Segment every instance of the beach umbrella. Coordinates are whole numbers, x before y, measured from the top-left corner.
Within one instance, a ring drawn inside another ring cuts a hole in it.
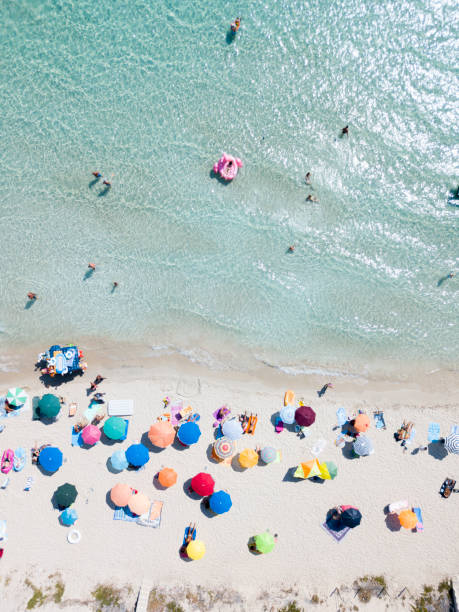
[[[321,468],[318,459],[314,457],[314,459],[304,463],[301,463],[297,468],[294,474],[294,477],[303,479],[315,477],[323,478]]]
[[[181,443],[187,446],[189,446],[197,442],[201,436],[201,432],[199,426],[194,422],[189,421],[181,425],[177,433],[177,436]]]
[[[101,435],[101,430],[93,425],[87,425],[82,431],[81,435],[84,443],[88,445],[93,445],[97,443],[100,439]]]
[[[38,459],[39,464],[48,472],[54,472],[58,470],[61,466],[63,462],[63,455],[59,448],[49,446],[51,447],[45,447],[40,453]]]
[[[221,437],[214,442],[213,448],[216,456],[221,459],[226,459],[232,457],[234,454],[236,449],[235,442],[225,437]]]
[[[232,501],[230,495],[224,491],[221,490],[212,494],[209,500],[210,507],[212,511],[216,514],[221,514],[225,513],[230,509],[232,505]]]
[[[141,515],[145,513],[149,510],[150,506],[150,502],[149,498],[145,495],[141,493],[137,493],[130,498],[128,502],[128,506],[132,513],[137,515]]]
[[[316,415],[312,408],[307,406],[300,406],[295,412],[295,420],[299,426],[304,426],[308,427],[315,422]]]
[[[254,539],[255,545],[258,552],[265,554],[270,552],[274,549],[275,545],[275,541],[273,536],[268,532],[263,533],[255,536]]]
[[[69,526],[73,525],[76,520],[78,519],[78,515],[75,509],[71,508],[67,508],[61,513],[60,518],[63,525]]]
[[[359,413],[355,419],[354,422],[354,429],[360,433],[363,433],[367,431],[370,426],[370,421],[369,416],[363,413]]]
[[[332,480],[336,477],[337,473],[337,467],[333,462],[329,461],[327,462],[320,463],[321,477],[325,480],[329,479]]]
[[[353,448],[355,453],[360,456],[365,456],[370,455],[373,451],[373,444],[370,439],[363,435],[361,435],[354,441]]]
[[[188,557],[193,560],[199,560],[205,555],[206,549],[204,542],[201,540],[196,539],[191,541],[187,546],[186,551]]]
[[[295,421],[295,410],[294,406],[288,405],[283,407],[282,407],[279,413],[279,416],[283,423],[289,424],[293,424]]]
[[[110,459],[112,467],[116,470],[119,471],[123,470],[127,468],[129,464],[127,460],[125,451],[121,450],[117,450],[111,455]]]
[[[176,431],[172,425],[169,421],[158,421],[150,427],[148,437],[153,446],[156,446],[161,448],[165,448],[172,444],[175,438]]]
[[[177,481],[177,474],[174,469],[168,468],[163,468],[158,475],[158,480],[161,485],[166,488],[173,486]]]
[[[20,388],[10,388],[7,393],[6,400],[10,406],[18,408],[24,405],[28,398],[28,397],[24,390]]]
[[[59,413],[61,407],[60,402],[58,397],[52,394],[44,394],[39,401],[38,406],[40,416],[48,418],[52,418],[56,417]]]
[[[456,434],[451,434],[445,438],[444,446],[447,451],[452,454],[459,454],[459,434],[454,433]]]
[[[342,524],[350,528],[354,528],[360,524],[362,517],[361,513],[357,508],[350,506],[342,507],[342,512],[340,517]]]
[[[73,484],[65,483],[57,488],[54,495],[56,503],[61,507],[67,507],[71,505],[75,500],[78,494],[76,487]]]
[[[191,481],[191,487],[194,492],[201,496],[206,496],[211,495],[214,491],[215,482],[210,474],[201,472],[194,476]]]
[[[133,495],[133,490],[128,484],[118,483],[111,489],[110,494],[110,499],[116,506],[121,507],[125,507]]]
[[[125,453],[128,463],[136,467],[141,467],[149,461],[149,453],[147,447],[140,443],[130,445]]]
[[[399,517],[400,525],[407,529],[412,529],[416,527],[418,519],[415,513],[411,510],[404,510],[400,512]]]
[[[231,440],[236,440],[241,438],[243,434],[243,429],[241,424],[239,420],[235,418],[233,418],[224,422],[221,427],[223,435]]]
[[[275,448],[271,447],[264,447],[261,451],[261,458],[264,463],[268,464],[275,461],[277,457],[277,452]]]
[[[238,457],[240,465],[244,468],[249,468],[253,467],[258,464],[259,457],[258,453],[252,449],[246,449],[240,452]]]
[[[113,440],[119,440],[124,437],[126,429],[126,423],[123,419],[119,417],[113,416],[108,419],[105,423],[103,427],[104,434],[109,438]]]

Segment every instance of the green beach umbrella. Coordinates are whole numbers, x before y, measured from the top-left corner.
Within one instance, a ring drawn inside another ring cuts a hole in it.
[[[56,417],[60,410],[60,402],[57,396],[50,394],[45,394],[39,401],[38,407],[40,416],[51,418]]]
[[[28,397],[24,390],[20,388],[10,388],[7,393],[6,399],[9,405],[17,407],[24,405],[28,398]]]
[[[254,541],[258,552],[265,554],[270,552],[274,549],[275,543],[274,537],[268,532],[266,532],[261,534],[254,537]]]
[[[71,505],[75,500],[78,494],[76,487],[73,484],[65,483],[56,489],[55,494],[54,493],[56,503],[61,507],[67,507]]]
[[[113,440],[118,440],[124,436],[126,429],[126,423],[122,418],[118,417],[110,417],[105,423],[103,427],[104,434],[109,438]]]

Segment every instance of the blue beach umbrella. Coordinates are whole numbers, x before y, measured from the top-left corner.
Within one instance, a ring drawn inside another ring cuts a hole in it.
[[[230,509],[232,505],[232,501],[230,495],[224,491],[221,490],[211,495],[209,502],[211,510],[216,514],[221,514],[226,513]]]
[[[71,508],[67,508],[60,514],[60,519],[63,525],[69,526],[74,524],[74,522],[78,519],[78,515],[75,509]]]
[[[38,460],[39,464],[48,472],[56,472],[61,466],[63,462],[63,455],[59,448],[55,447],[46,447],[40,452]]]
[[[223,423],[221,428],[223,435],[231,440],[236,440],[241,438],[244,432],[241,424],[238,419],[233,418],[228,420]]]
[[[283,423],[290,424],[290,425],[294,423],[295,421],[295,407],[290,405],[289,405],[282,407],[282,408],[279,413],[280,419],[281,419]]]
[[[181,443],[188,446],[193,444],[197,442],[201,436],[201,432],[199,426],[194,422],[186,422],[180,426],[178,431],[177,436]]]
[[[127,460],[125,451],[121,450],[117,450],[111,455],[110,460],[112,466],[116,471],[121,471],[127,468],[129,464]]]
[[[140,443],[136,444],[132,444],[125,452],[127,462],[135,467],[141,467],[149,461],[149,454],[148,450],[146,446]]]

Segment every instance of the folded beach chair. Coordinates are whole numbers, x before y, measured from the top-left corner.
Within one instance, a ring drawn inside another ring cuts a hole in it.
[[[440,427],[439,423],[434,422],[429,424],[428,429],[428,442],[438,442],[440,438]]]
[[[160,527],[161,521],[161,514],[163,505],[163,501],[154,501],[151,505],[148,512],[138,517],[136,522],[140,525],[145,526],[156,528]]]
[[[249,434],[254,435],[258,419],[256,414],[254,415],[251,414],[249,418],[249,419],[245,433]]]
[[[419,507],[413,507],[413,511],[416,515],[418,519],[418,522],[416,526],[416,531],[419,532],[423,532],[424,530],[422,515],[421,510]]]
[[[375,427],[377,429],[386,429],[386,425],[384,417],[384,413],[381,411],[376,411],[372,414],[374,415]]]

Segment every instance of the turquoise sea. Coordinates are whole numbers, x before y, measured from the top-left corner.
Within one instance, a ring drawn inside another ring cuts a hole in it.
[[[459,66],[459,7],[456,0],[290,0],[233,2],[220,0],[130,1],[10,0],[0,5],[0,129],[0,228],[0,342],[4,345],[57,342],[95,335],[143,343],[213,360],[224,354],[241,365],[249,356],[298,371],[313,366],[342,371],[395,362],[453,368],[458,366],[459,324],[458,206],[448,196],[458,186]],[[224,151],[241,157],[245,165],[233,183],[224,185],[211,176],[211,167]],[[94,169],[114,178],[111,191],[91,182]],[[241,15],[242,27],[233,42],[228,38],[229,24]],[[39,300],[27,309],[27,291],[37,292]],[[89,261],[97,263],[95,274],[85,279]],[[311,171],[313,190],[304,183],[305,171]],[[305,201],[309,192],[317,196],[319,203]],[[338,137],[347,123],[350,137]],[[437,283],[452,270],[457,276]],[[297,245],[294,254],[285,253],[290,244]]]

